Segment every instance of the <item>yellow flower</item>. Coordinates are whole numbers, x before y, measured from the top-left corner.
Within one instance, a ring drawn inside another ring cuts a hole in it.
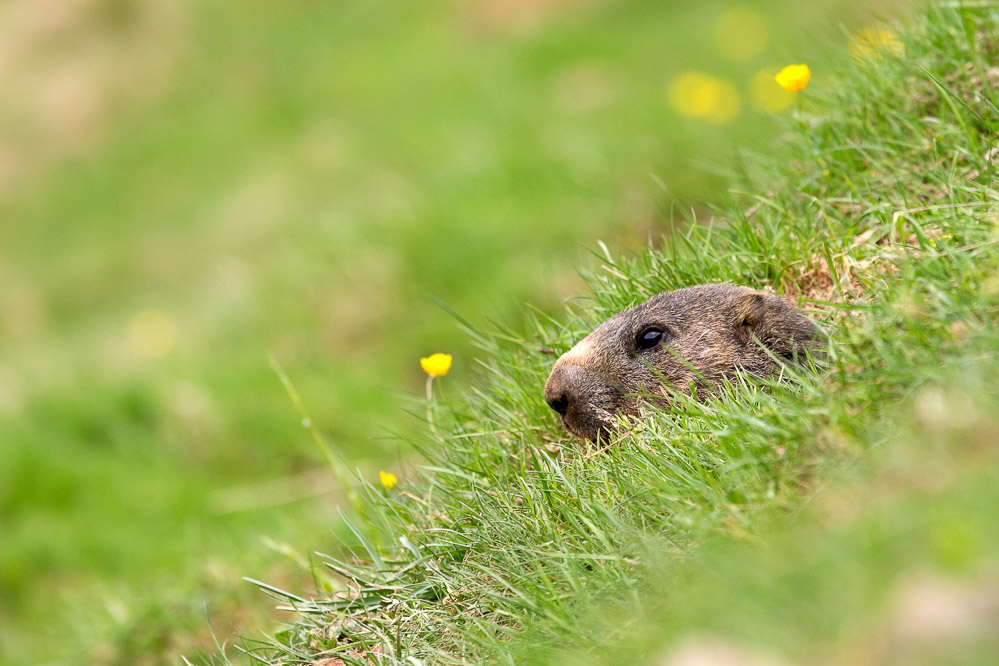
[[[802,64],[798,65],[789,65],[783,68],[775,77],[776,82],[783,88],[790,92],[797,92],[803,90],[808,84],[811,73],[807,65]]]
[[[729,82],[701,72],[691,71],[679,74],[670,83],[668,91],[669,100],[674,109],[682,115],[701,118],[715,124],[723,124],[735,118],[741,110],[741,100],[734,86]]]
[[[452,358],[451,354],[435,353],[428,357],[420,358],[420,365],[425,372],[432,377],[440,377],[446,375],[451,366]]]
[[[937,246],[936,240],[942,241],[953,237],[949,234],[943,234],[945,235],[941,235],[938,239],[930,239],[930,243],[933,248],[936,248]]]
[[[397,482],[397,479],[395,475],[389,472],[383,471],[379,471],[379,475],[381,483],[387,490],[392,490]]]

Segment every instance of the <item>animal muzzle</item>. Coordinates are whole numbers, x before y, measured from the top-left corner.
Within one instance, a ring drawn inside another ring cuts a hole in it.
[[[576,364],[570,363],[556,363],[546,383],[544,393],[547,404],[560,415],[563,423],[567,429],[577,435],[593,440],[602,434],[606,436],[613,428],[614,414],[620,406],[621,393],[606,382],[596,373]]]

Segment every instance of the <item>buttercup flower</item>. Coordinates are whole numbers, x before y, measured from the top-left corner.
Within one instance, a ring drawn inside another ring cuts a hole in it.
[[[420,358],[420,364],[423,370],[431,377],[440,377],[446,375],[451,366],[452,358],[451,354],[435,353],[428,357]]]
[[[715,124],[724,124],[735,118],[741,110],[741,100],[734,86],[729,82],[701,72],[692,71],[679,74],[671,82],[668,89],[668,96],[671,104],[678,113],[687,116],[701,118]]]
[[[776,82],[783,88],[790,92],[797,92],[803,90],[808,84],[811,72],[807,65],[803,64],[797,65],[789,65],[783,68],[775,77]]]
[[[379,475],[381,483],[387,490],[392,490],[397,482],[397,479],[395,475],[389,472],[383,471],[379,471]]]

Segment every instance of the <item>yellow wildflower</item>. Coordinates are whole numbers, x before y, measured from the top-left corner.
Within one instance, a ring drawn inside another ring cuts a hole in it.
[[[701,118],[716,124],[726,123],[738,115],[742,106],[741,100],[734,86],[729,82],[701,72],[692,71],[680,74],[671,81],[668,92],[669,100],[674,109],[682,115]]]
[[[392,490],[397,482],[397,479],[395,475],[389,472],[383,471],[379,471],[379,475],[381,483],[387,490]]]
[[[435,353],[428,357],[420,358],[420,365],[425,372],[432,377],[440,377],[446,375],[451,366],[452,358],[451,354]]]
[[[807,65],[803,64],[797,65],[789,65],[783,68],[775,77],[776,82],[783,88],[790,92],[797,92],[803,90],[808,84],[811,73]]]

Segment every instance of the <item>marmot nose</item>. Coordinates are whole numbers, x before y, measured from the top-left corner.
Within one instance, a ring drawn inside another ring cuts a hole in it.
[[[568,411],[569,399],[565,393],[561,393],[553,396],[546,396],[546,402],[550,407],[564,417]]]
[[[574,366],[557,365],[553,370],[546,383],[544,395],[546,403],[563,417],[567,414],[578,398],[575,391],[574,381],[582,371]]]

